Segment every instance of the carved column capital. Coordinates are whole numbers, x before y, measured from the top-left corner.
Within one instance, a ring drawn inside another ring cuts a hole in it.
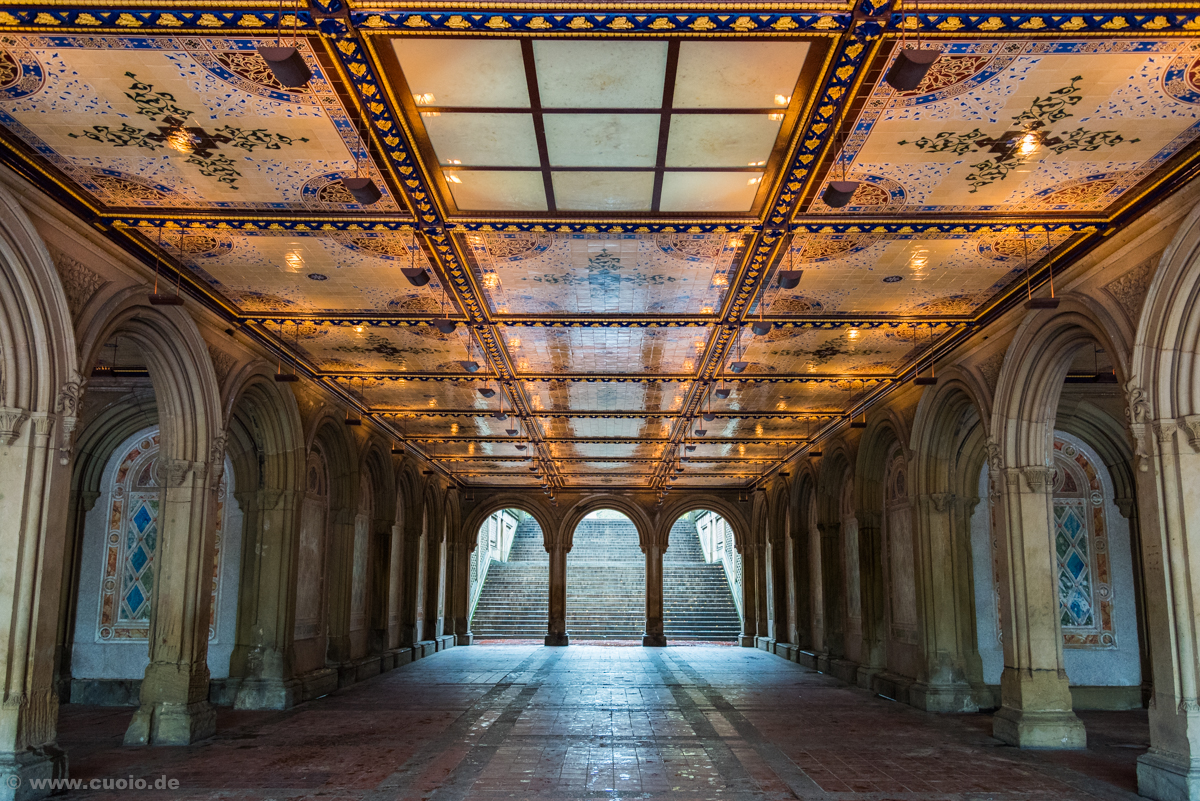
[[[11,445],[19,436],[24,423],[28,416],[24,410],[13,407],[0,407],[0,440]]]
[[[1053,485],[1054,468],[1039,466],[1030,466],[1021,468],[1021,472],[1029,489],[1034,492],[1049,492]]]

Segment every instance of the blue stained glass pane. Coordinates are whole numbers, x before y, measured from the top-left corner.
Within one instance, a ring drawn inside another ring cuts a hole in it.
[[[142,569],[149,559],[145,551],[142,547],[138,547],[133,553],[130,558],[130,562],[135,571],[140,573]]]
[[[1062,559],[1070,549],[1070,542],[1066,536],[1060,531],[1056,535],[1055,543],[1056,551],[1060,559]]]
[[[140,534],[146,530],[146,527],[154,520],[144,504],[135,515],[133,521],[137,527]]]
[[[1079,557],[1078,553],[1072,553],[1066,562],[1066,566],[1075,580],[1079,580],[1082,573],[1087,567],[1086,563]]]
[[[1062,526],[1073,540],[1077,537],[1082,527],[1081,522],[1073,510],[1067,514],[1062,522]]]
[[[143,603],[145,598],[140,588],[135,584],[127,596],[127,603],[132,613],[136,613]]]

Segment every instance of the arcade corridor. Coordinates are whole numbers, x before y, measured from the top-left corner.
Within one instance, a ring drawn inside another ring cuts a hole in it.
[[[1007,747],[989,736],[990,715],[936,715],[886,700],[756,649],[704,646],[657,649],[574,645],[568,649],[524,646],[454,648],[285,712],[220,711],[219,732],[209,743],[170,749],[121,747],[128,710],[93,707],[65,708],[59,738],[72,755],[72,776],[85,782],[94,776],[167,776],[181,783],[173,798],[505,799],[863,799],[899,801],[1134,799],[1135,759],[1149,740],[1145,712],[1081,713],[1090,737],[1086,752],[1033,752]],[[117,796],[101,791],[72,794],[90,800]]]

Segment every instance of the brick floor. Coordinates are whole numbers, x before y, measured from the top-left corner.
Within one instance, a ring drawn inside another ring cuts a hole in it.
[[[932,715],[872,695],[758,650],[707,646],[653,649],[577,645],[555,649],[528,644],[451,649],[287,712],[218,711],[219,735],[189,748],[125,748],[120,743],[131,710],[64,705],[59,730],[75,779],[170,776],[181,783],[177,792],[72,791],[71,798],[370,799],[536,799],[810,799],[890,801],[1022,801],[1135,798],[1135,761],[1149,740],[1145,713],[1083,713],[1091,747],[1082,752],[1021,752],[990,738],[990,715]]]

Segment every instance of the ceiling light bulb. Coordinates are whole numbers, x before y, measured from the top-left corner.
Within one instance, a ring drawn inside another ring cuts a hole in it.
[[[446,173],[446,178],[448,182],[456,184],[462,184],[461,179],[456,175],[452,173]]]
[[[785,96],[781,94],[776,94],[774,98],[775,104],[781,106],[785,106],[789,104],[791,100],[791,96]]]
[[[355,332],[360,333],[363,331],[363,326],[359,325],[354,328]]]
[[[192,134],[182,127],[177,125],[172,127],[167,133],[166,138],[166,143],[173,149],[182,154],[189,155],[193,152],[195,144]]]
[[[414,102],[420,105],[429,105],[435,102],[435,96],[431,93],[421,93],[413,95]]]
[[[1033,132],[1028,132],[1019,139],[1019,150],[1021,155],[1028,155],[1038,148],[1038,140],[1037,135]]]

